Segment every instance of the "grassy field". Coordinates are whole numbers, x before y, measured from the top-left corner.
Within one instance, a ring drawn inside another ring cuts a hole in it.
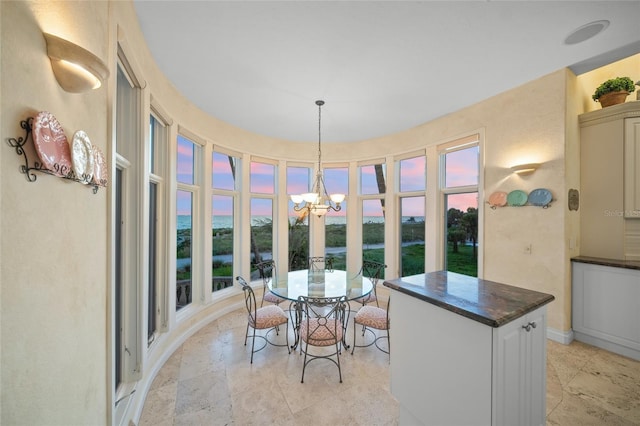
[[[459,245],[458,249],[458,253],[453,253],[452,244],[448,244],[447,257],[447,270],[471,276],[477,277],[477,259],[473,255],[473,246]]]
[[[402,247],[402,276],[412,275],[424,272],[424,244],[420,244],[424,239],[424,223],[402,223],[403,241],[408,242],[414,241],[418,244]],[[449,244],[447,254],[447,270],[471,276],[477,276],[477,260],[473,256],[473,247],[460,244],[458,253],[453,253],[451,244]],[[233,229],[215,229],[213,237],[213,255],[224,255],[233,253]],[[273,231],[271,224],[262,224],[251,228],[259,252],[272,252]],[[346,247],[345,225],[326,225],[326,247]],[[363,225],[363,244],[381,244],[384,240],[384,224],[378,223],[368,223]],[[292,239],[297,241],[300,247],[291,249],[292,252],[300,251],[301,257],[306,258],[306,247],[308,243],[308,226],[304,225],[290,227],[289,231]],[[191,257],[191,230],[178,230],[177,259]],[[384,263],[384,249],[368,249],[363,251],[363,258]],[[213,265],[214,276],[224,276],[232,274],[232,265],[216,261]],[[346,254],[334,255],[334,268],[339,269],[346,269]],[[183,279],[189,278],[191,274],[189,269],[177,273]]]

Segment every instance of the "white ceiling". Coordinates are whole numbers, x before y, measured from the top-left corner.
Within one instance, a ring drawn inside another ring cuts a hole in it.
[[[236,126],[259,134],[296,141],[318,141],[318,111],[314,100],[323,99],[326,103],[322,110],[322,140],[328,142],[357,141],[391,134],[414,127],[565,67],[571,67],[578,74],[618,59],[640,52],[640,1],[489,1],[410,2],[406,1],[165,1],[134,0],[134,4],[147,44],[158,66],[184,96],[207,113]],[[588,23],[605,19],[611,23],[601,34],[582,43],[567,46],[563,41],[574,30]],[[631,79],[640,79],[640,71]]]

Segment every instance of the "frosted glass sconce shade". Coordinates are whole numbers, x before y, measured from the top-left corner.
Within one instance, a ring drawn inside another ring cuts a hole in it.
[[[532,173],[539,168],[540,164],[538,163],[528,163],[526,164],[522,164],[511,167],[512,172],[513,172],[520,175],[527,175]]]
[[[47,44],[47,53],[50,59],[52,68],[57,81],[65,91],[73,93],[79,93],[99,88],[109,75],[109,72],[106,66],[97,56],[77,45],[61,38],[47,33],[43,33]]]

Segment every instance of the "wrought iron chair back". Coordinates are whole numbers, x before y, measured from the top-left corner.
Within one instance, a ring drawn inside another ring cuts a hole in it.
[[[380,278],[384,278],[384,271],[387,265],[382,263],[370,260],[363,260],[363,261],[360,273],[365,277],[371,280],[373,284],[373,289],[371,293],[366,296],[354,300],[363,305],[375,302],[377,307],[379,306],[377,295],[377,284]]]
[[[256,301],[255,294],[253,290],[243,277],[237,275],[236,279],[242,287],[245,298],[245,304],[248,314],[248,318],[244,345],[246,346],[248,337],[252,337],[251,362],[252,363],[254,353],[260,351],[269,344],[276,346],[286,346],[290,354],[290,349],[288,341],[288,316],[278,305],[270,305],[263,307],[258,307]],[[268,336],[271,331],[275,331],[279,336],[279,325],[286,324],[285,338],[286,344],[278,344],[271,341]],[[265,343],[259,348],[255,350],[255,338],[263,339]],[[258,335],[255,330],[268,329],[265,335]],[[249,336],[249,328],[253,328],[253,333]]]
[[[255,294],[253,290],[243,277],[237,275],[236,279],[242,287],[244,294],[245,304],[248,314],[248,318],[249,326],[253,327],[256,324],[257,312],[258,307],[256,301]]]
[[[338,367],[340,383],[342,383],[341,367],[339,357],[344,338],[345,328],[345,314],[346,300],[345,296],[337,297],[315,297],[299,296],[298,303],[302,311],[302,319],[300,323],[301,353],[305,354],[301,382],[304,383],[304,376],[307,365],[317,359],[328,359]],[[334,346],[335,350],[331,352],[322,351],[318,354],[312,354],[309,350],[309,346],[328,347]]]
[[[263,290],[261,304],[261,308],[266,301],[277,305],[286,300],[278,296],[269,290],[268,285],[271,281],[276,275],[276,265],[274,260],[265,260],[267,261],[260,262],[254,265],[258,270],[261,278],[263,282]]]
[[[314,257],[309,257],[308,268],[311,271],[317,271],[324,270],[333,271],[333,257],[316,256]]]

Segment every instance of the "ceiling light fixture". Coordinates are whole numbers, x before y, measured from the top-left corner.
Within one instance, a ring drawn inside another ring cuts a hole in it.
[[[61,38],[47,33],[43,33],[47,44],[47,53],[50,59],[52,68],[57,81],[65,91],[73,93],[80,93],[89,90],[99,88],[109,75],[108,69],[102,61],[92,53],[73,43]]]
[[[568,45],[578,44],[596,36],[607,28],[610,22],[607,20],[599,20],[584,25],[571,32],[566,38],[564,42]]]
[[[291,200],[294,204],[294,211],[298,212],[305,211],[309,214],[313,214],[319,217],[324,216],[330,210],[341,211],[341,204],[345,198],[345,194],[336,194],[328,195],[323,177],[321,158],[321,108],[324,104],[324,100],[318,100],[315,102],[318,107],[318,166],[315,183],[313,187],[313,192],[294,195],[291,195]]]

